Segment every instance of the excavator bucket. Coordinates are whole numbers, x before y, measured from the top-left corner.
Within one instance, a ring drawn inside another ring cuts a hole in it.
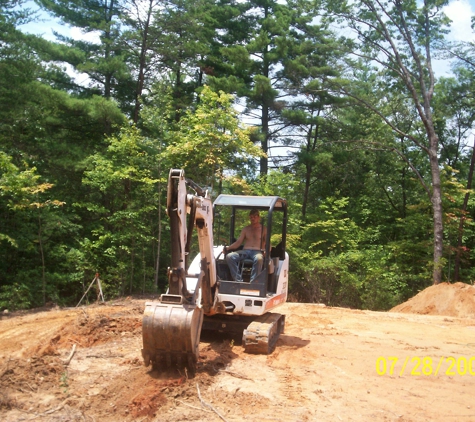
[[[160,302],[146,302],[143,320],[143,345],[142,354],[145,366],[152,363],[155,368],[187,367],[190,371],[194,372],[198,358],[200,337],[203,320],[203,310],[195,305],[179,304],[164,304]]]

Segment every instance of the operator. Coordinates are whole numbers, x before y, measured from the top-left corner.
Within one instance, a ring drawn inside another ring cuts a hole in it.
[[[232,278],[238,282],[242,282],[242,276],[238,269],[240,261],[247,259],[253,259],[253,264],[251,274],[250,282],[253,282],[262,269],[264,261],[265,238],[267,234],[266,227],[260,223],[259,209],[253,208],[249,214],[251,224],[243,228],[239,237],[236,241],[227,247],[224,247],[224,252],[226,255],[226,260],[230,270]],[[244,241],[244,247],[242,251],[227,253],[231,250],[236,250]]]

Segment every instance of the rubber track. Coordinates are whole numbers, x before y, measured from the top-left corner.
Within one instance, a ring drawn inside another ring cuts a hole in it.
[[[255,320],[243,331],[243,343],[246,353],[261,354],[270,354],[274,349],[280,334],[283,333],[285,324],[285,315],[274,313],[266,313]]]

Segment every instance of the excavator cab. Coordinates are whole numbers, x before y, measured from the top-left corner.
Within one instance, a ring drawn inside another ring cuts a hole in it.
[[[287,204],[285,199],[275,196],[258,196],[228,195],[222,194],[214,201],[215,231],[215,238],[227,244],[232,244],[239,235],[242,228],[250,222],[248,218],[250,210],[256,209],[260,212],[261,224],[267,228],[267,235],[265,240],[264,263],[262,270],[254,281],[249,286],[252,261],[248,260],[241,261],[239,269],[244,283],[233,281],[223,253],[217,257],[217,274],[219,281],[219,293],[240,295],[242,290],[245,293],[260,297],[265,297],[269,294],[275,294],[277,290],[277,284],[280,260],[285,261],[287,214]]]

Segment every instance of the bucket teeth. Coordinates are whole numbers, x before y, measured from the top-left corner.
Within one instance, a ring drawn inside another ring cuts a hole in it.
[[[196,368],[197,361],[194,354],[188,353],[157,353],[153,360],[153,368],[158,370],[162,369],[165,370],[177,368],[180,369],[185,367],[191,372],[195,372]]]

